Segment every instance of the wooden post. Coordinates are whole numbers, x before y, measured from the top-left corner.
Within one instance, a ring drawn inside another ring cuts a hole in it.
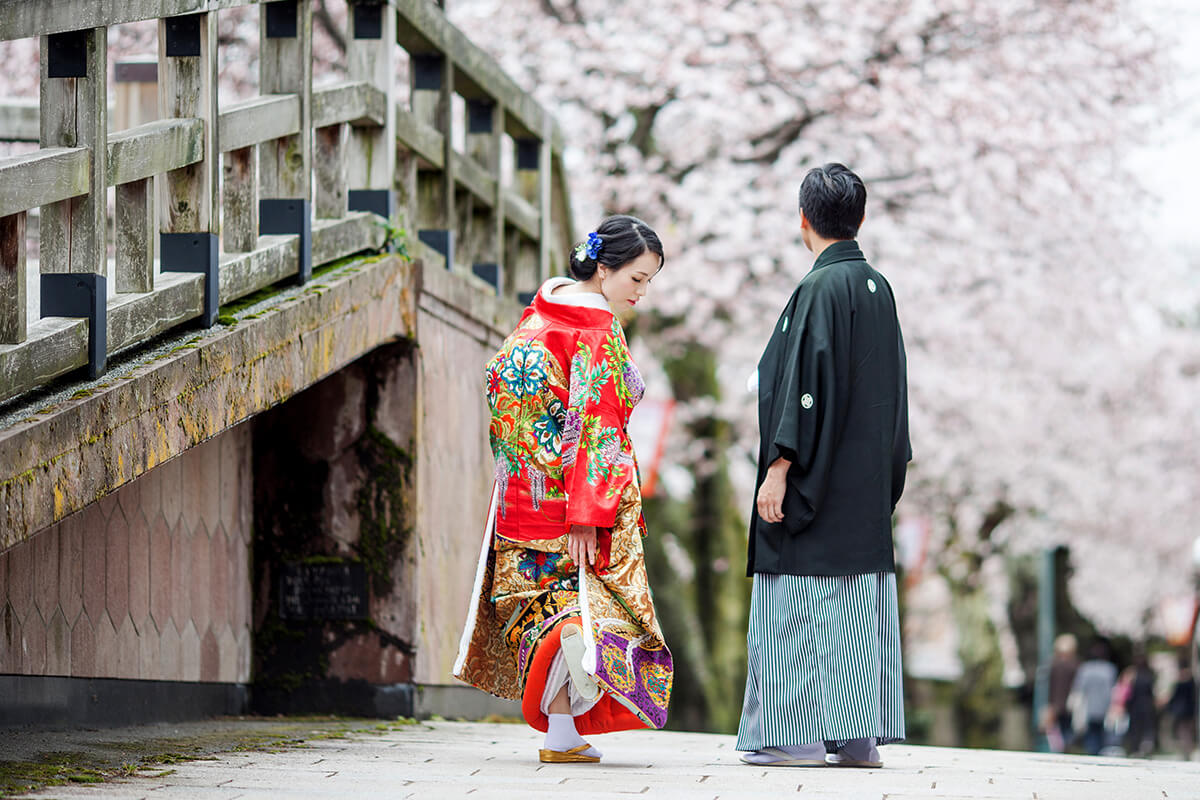
[[[437,53],[413,54],[410,73],[412,82],[411,100],[413,113],[417,120],[436,128],[443,138],[443,165],[440,173],[422,170],[417,175],[416,225],[420,238],[439,249],[444,249],[447,270],[454,270],[453,242],[454,196],[452,119],[451,101],[453,94],[453,62],[443,54]]]
[[[40,124],[40,147],[88,147],[92,154],[89,178],[89,193],[42,207],[40,217],[40,268],[43,273],[65,272],[107,274],[106,247],[107,63],[107,28],[100,27],[41,37]]]
[[[154,177],[116,186],[114,233],[115,237],[116,292],[147,292],[153,290],[154,262],[157,248],[156,183]],[[113,72],[114,90],[114,106],[111,122],[113,131],[125,130],[158,119],[158,62],[156,54],[125,58],[115,63]]]
[[[473,267],[477,272],[494,270],[497,278],[497,293],[511,291],[512,282],[504,278],[503,215],[503,192],[500,157],[503,138],[503,106],[492,99],[469,99],[467,103],[467,132],[465,137],[467,156],[483,167],[496,184],[490,206],[479,207],[470,222],[471,234],[470,254]]]
[[[300,133],[260,145],[259,158],[260,196],[264,198],[289,198],[311,200],[310,182],[312,155],[311,111],[312,105],[312,0],[277,0],[260,5],[260,94],[296,94],[300,102]]]
[[[148,178],[116,186],[115,225],[115,253],[116,289],[117,293],[134,292],[148,292],[153,290],[156,237],[154,178]]]
[[[0,217],[0,344],[19,344],[27,339],[26,252],[26,211]]]
[[[345,130],[347,126],[343,124],[338,124],[315,129],[315,155],[314,164],[316,181],[315,214],[317,218],[328,218],[337,219],[347,216],[347,170],[345,154]]]
[[[204,158],[196,163],[167,173],[164,182],[164,213],[159,228],[165,233],[219,232],[219,208],[216,190],[219,147],[217,142],[218,120],[217,87],[217,20],[215,12],[159,20],[159,105],[164,118],[198,118],[204,121]]]
[[[201,320],[206,327],[215,324],[219,306],[219,199],[217,190],[220,165],[217,64],[217,12],[203,12],[159,20],[159,106],[165,118],[201,118],[204,128],[202,159],[190,165],[169,171],[159,183],[164,189],[163,211],[160,227],[161,270],[191,272],[204,274],[204,290]]]
[[[395,119],[397,99],[394,84],[397,12],[389,3],[352,2],[348,18],[347,59],[349,79],[366,82],[386,93],[384,126],[351,126],[346,149],[346,186],[351,190],[392,191],[397,177]],[[394,207],[394,201],[389,197],[388,204]]]
[[[541,140],[539,146],[538,199],[539,221],[539,242],[538,263],[539,285],[550,277],[550,249],[552,241],[552,170],[553,164],[551,146],[553,119],[547,114],[544,119]]]
[[[533,137],[515,138],[515,178],[519,195],[537,210],[540,206],[543,190],[542,172],[548,172],[544,168],[545,163],[543,141]],[[543,246],[541,241],[531,241],[514,230],[507,241],[510,257],[513,262],[511,271],[516,291],[535,291],[542,281],[542,254]],[[539,239],[545,239],[544,227],[540,222],[539,227]]]
[[[222,240],[223,250],[228,253],[240,253],[253,251],[257,247],[259,226],[258,203],[258,188],[255,147],[244,147],[224,153],[222,192],[223,196],[223,231]]]

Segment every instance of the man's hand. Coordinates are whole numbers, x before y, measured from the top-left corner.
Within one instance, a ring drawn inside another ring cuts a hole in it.
[[[784,517],[782,508],[786,487],[786,475],[791,463],[783,458],[779,458],[769,466],[763,482],[759,488],[756,501],[757,511],[760,517],[768,523],[781,523]]]
[[[568,554],[577,566],[585,563],[594,564],[597,551],[597,531],[595,526],[588,526],[572,525],[568,537]]]

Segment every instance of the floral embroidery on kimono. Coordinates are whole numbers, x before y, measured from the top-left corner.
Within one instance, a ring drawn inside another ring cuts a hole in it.
[[[522,700],[522,712],[533,727],[544,731],[547,720],[539,705],[545,689],[547,667],[559,649],[558,636],[564,623],[582,621],[580,571],[565,550],[571,524],[597,527],[598,560],[585,571],[589,614],[598,657],[595,677],[603,692],[596,706],[575,719],[582,734],[640,727],[660,728],[665,724],[673,676],[673,659],[664,642],[647,581],[642,540],[645,534],[635,456],[626,428],[632,411],[646,391],[619,323],[609,310],[547,300],[545,286],[485,370],[486,397],[491,414],[490,441],[496,464],[494,527],[485,532],[484,554],[477,568],[478,584],[454,675],[497,696]]]
[[[499,529],[517,539],[554,537],[566,532],[571,524],[611,527],[616,514],[617,498],[637,472],[633,450],[626,428],[630,414],[644,392],[644,384],[630,356],[621,325],[610,313],[581,309],[580,315],[592,314],[591,327],[565,327],[531,308],[486,368],[486,391],[492,418],[489,434],[501,491]]]

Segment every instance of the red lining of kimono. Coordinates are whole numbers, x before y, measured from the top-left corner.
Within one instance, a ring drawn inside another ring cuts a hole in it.
[[[569,623],[583,624],[579,615],[561,620],[549,633],[544,636],[536,648],[528,674],[522,698],[522,713],[527,723],[536,730],[544,732],[548,729],[548,716],[541,711],[541,703],[545,693],[547,673],[560,648],[560,638],[563,626]],[[582,735],[586,735],[645,728],[649,727],[631,711],[608,693],[604,693],[600,701],[585,714],[575,717],[576,730]]]

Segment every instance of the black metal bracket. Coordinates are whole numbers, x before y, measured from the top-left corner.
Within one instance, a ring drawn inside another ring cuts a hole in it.
[[[40,297],[41,317],[61,317],[84,318],[88,319],[88,375],[92,380],[105,372],[107,347],[107,304],[106,281],[103,275],[91,273],[42,273],[40,285]]]
[[[519,303],[524,306],[531,305],[536,295],[536,292],[518,292],[516,296]]]
[[[201,22],[204,14],[189,14],[180,16],[169,17],[164,20],[165,39],[164,43],[165,55],[169,57],[197,57],[201,55]]]
[[[384,6],[382,0],[354,0],[353,7],[354,39],[382,39],[383,19],[383,12]]]
[[[87,78],[87,37],[91,31],[81,30],[48,35],[47,56],[47,74],[49,78]]]
[[[266,22],[266,38],[295,38],[298,34],[298,19],[297,0],[277,0],[265,4]]]
[[[426,229],[418,231],[418,239],[429,247],[442,255],[445,259],[447,271],[453,269],[453,231],[440,229]]]
[[[376,214],[390,221],[393,212],[394,202],[394,194],[392,190],[386,189],[350,189],[348,193],[348,211],[368,211]]]
[[[474,134],[493,133],[493,111],[496,105],[493,101],[482,99],[470,99],[466,101],[468,116],[468,133]]]
[[[312,220],[309,200],[302,198],[269,198],[259,200],[260,235],[298,235],[299,259],[297,279],[300,284],[306,283],[312,276]]]
[[[482,262],[472,264],[473,273],[478,277],[494,287],[498,295],[500,292],[500,271],[499,264],[491,262]]]
[[[442,87],[444,56],[437,54],[412,54],[410,58],[413,80],[413,88],[419,90],[440,90]]]
[[[350,189],[348,193],[348,211],[366,211],[371,212],[381,217],[386,221],[391,221],[394,205],[394,191],[387,189]],[[386,246],[387,252],[396,252],[396,242],[389,240]]]
[[[529,138],[516,139],[516,168],[519,170],[538,170],[540,161],[540,140]]]
[[[219,301],[219,247],[217,234],[208,232],[190,233],[160,233],[160,263],[162,272],[175,272],[198,273],[204,275],[204,305],[201,320],[204,327],[209,328],[215,324],[218,315]]]

